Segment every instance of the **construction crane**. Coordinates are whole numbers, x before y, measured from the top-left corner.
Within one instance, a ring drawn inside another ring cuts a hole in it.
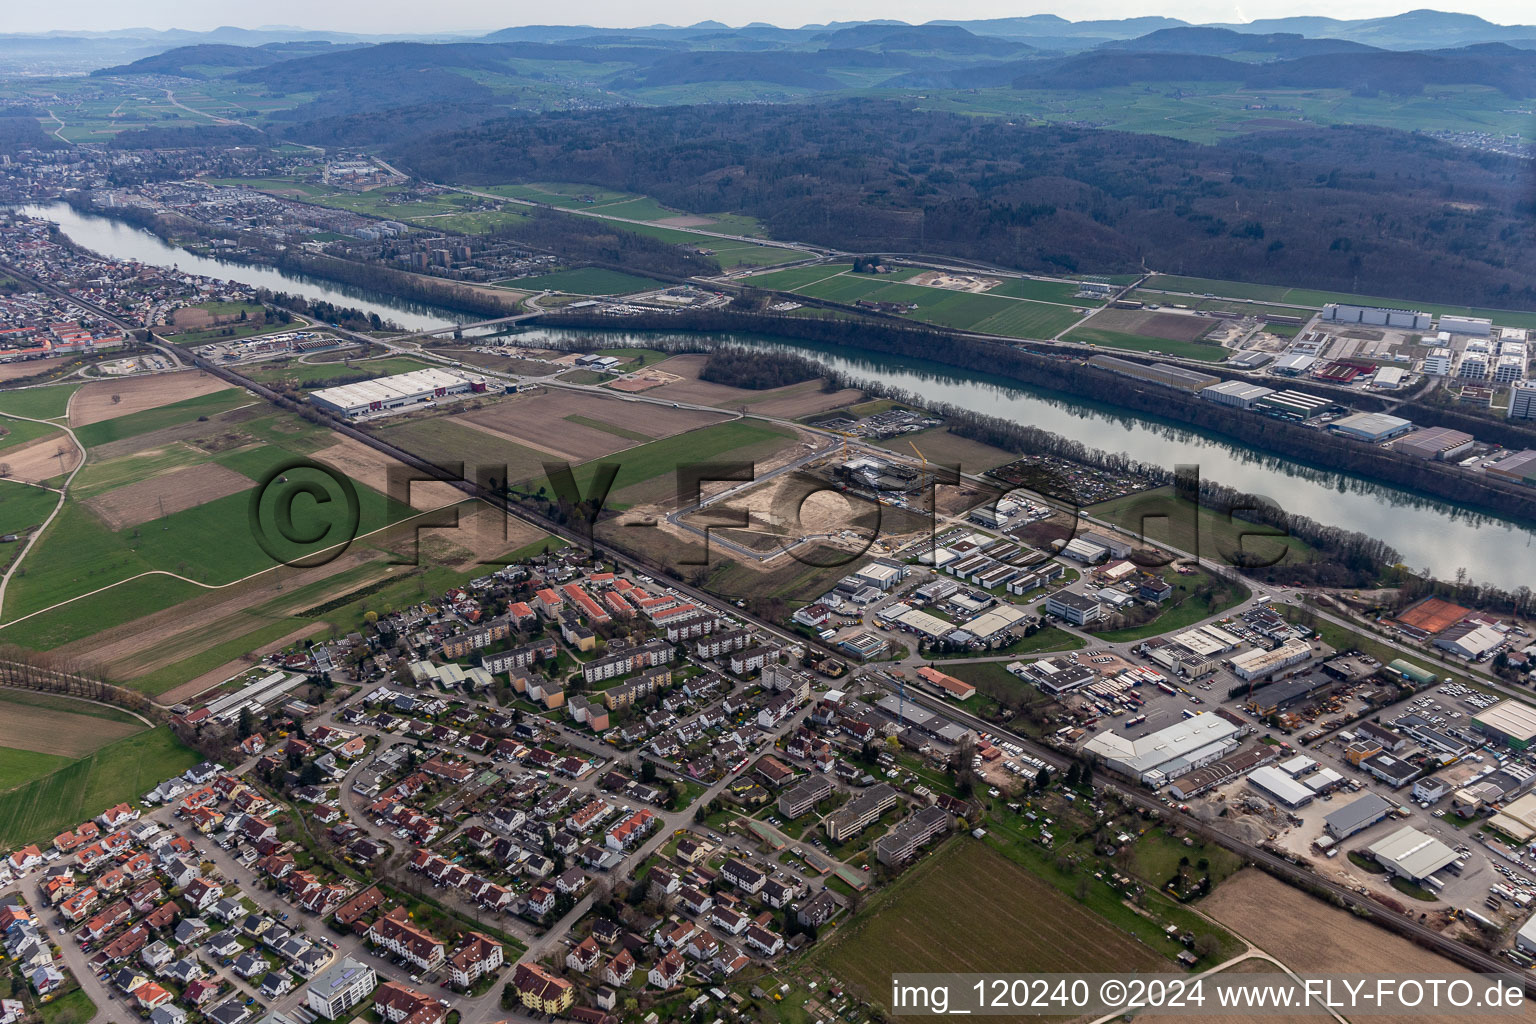
[[[909,440],[909,445],[918,456],[922,462],[923,468],[926,472],[927,466],[927,459],[913,441]]]
[[[841,431],[836,431],[842,438],[842,459],[845,463],[848,459],[848,440],[851,435],[847,432]]]

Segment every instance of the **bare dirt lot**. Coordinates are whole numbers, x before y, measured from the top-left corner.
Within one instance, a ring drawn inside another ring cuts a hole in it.
[[[107,744],[143,730],[142,724],[121,722],[85,714],[79,714],[7,701],[0,708],[0,746],[10,748],[78,758],[86,755]]]
[[[259,441],[257,437],[243,430],[239,425],[268,415],[273,409],[261,402],[212,415],[207,422],[190,421],[135,435],[92,447],[92,464],[125,456],[152,451],[179,442],[186,442],[203,451],[210,453],[228,451]]]
[[[1103,309],[1086,322],[1088,327],[1170,340],[1193,341],[1204,336],[1216,321],[1194,315],[1148,310],[1111,309]]]
[[[228,383],[202,371],[190,370],[121,380],[91,382],[84,385],[75,393],[70,404],[70,426],[76,427],[160,407],[229,388]],[[113,396],[118,396],[121,400],[114,403]]]
[[[708,356],[703,354],[687,354],[670,357],[647,372],[659,371],[682,378],[676,382],[648,389],[649,396],[681,402],[713,406],[724,409],[747,408],[750,412],[790,419],[802,417],[852,404],[862,399],[862,393],[856,390],[844,390],[832,393],[822,392],[820,381],[809,381],[773,389],[755,391],[699,380],[698,376]]]
[[[456,416],[454,420],[577,464],[654,439],[666,437],[717,421],[718,415],[694,410],[668,408],[649,403],[634,403],[561,389],[553,389],[537,393],[523,393]]]
[[[199,466],[189,467],[112,489],[88,500],[84,503],[115,532],[249,489],[253,485],[250,479],[215,462]]]
[[[40,483],[70,471],[78,464],[80,457],[79,448],[62,432],[7,451],[0,458],[0,466],[5,467],[9,479],[30,483]]]
[[[985,292],[1001,283],[1000,279],[973,275],[953,274],[937,271],[928,271],[919,274],[909,280],[913,284],[944,289],[976,293]]]
[[[315,459],[342,471],[350,478],[376,491],[390,496],[389,479],[392,466],[400,475],[398,479],[407,479],[407,470],[403,464],[351,438],[343,438],[336,443],[315,453]],[[419,481],[409,484],[409,505],[418,510],[437,508],[463,500],[465,495],[448,484],[435,481]]]
[[[1252,867],[1235,874],[1198,905],[1198,909],[1284,963],[1290,969],[1304,973],[1384,974],[1402,977],[1422,977],[1469,973],[1466,969],[1369,922],[1296,889]],[[1464,1016],[1414,1016],[1413,1021],[1428,1024],[1454,1024]]]
[[[0,382],[5,382],[35,375],[69,363],[78,357],[68,356],[62,356],[43,359],[0,363]]]

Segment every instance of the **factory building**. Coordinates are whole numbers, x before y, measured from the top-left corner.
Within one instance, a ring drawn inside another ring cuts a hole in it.
[[[1210,375],[1187,370],[1170,364],[1160,363],[1146,365],[1111,356],[1095,355],[1088,360],[1089,365],[1144,381],[1196,393],[1207,387],[1220,383],[1220,379]]]
[[[1442,332],[1470,335],[1480,337],[1487,337],[1491,335],[1492,327],[1491,320],[1483,318],[1449,315],[1444,315],[1439,319],[1438,330]]]
[[[309,398],[316,405],[351,418],[403,409],[445,397],[487,392],[487,379],[480,375],[458,370],[432,367],[393,376],[317,390]]]
[[[1449,865],[1458,858],[1456,851],[1439,840],[1411,826],[1406,826],[1370,846],[1367,851],[1392,874],[1417,883]]]
[[[1339,420],[1329,425],[1330,431],[1352,439],[1378,444],[1401,436],[1410,432],[1414,425],[1410,420],[1382,413],[1358,413]]]
[[[1261,717],[1266,717],[1318,697],[1330,694],[1338,684],[1338,680],[1320,674],[1303,676],[1256,689],[1246,702],[1248,707]]]
[[[1233,380],[1205,388],[1200,391],[1201,397],[1210,401],[1249,410],[1261,399],[1273,394],[1273,389],[1239,380]]]
[[[1315,797],[1313,791],[1280,769],[1274,766],[1263,766],[1250,773],[1247,778],[1248,784],[1265,796],[1288,808],[1300,808],[1310,803]]]
[[[1445,427],[1430,427],[1414,431],[1394,443],[1393,450],[1427,460],[1444,460],[1453,458],[1469,450],[1475,441],[1472,435]]]
[[[1495,464],[1483,466],[1484,471],[1500,479],[1528,486],[1536,486],[1536,450],[1525,450],[1507,456]]]
[[[1471,724],[1486,734],[1523,751],[1536,736],[1536,708],[1518,700],[1500,700],[1502,701],[1471,716]]]
[[[1337,407],[1331,401],[1298,391],[1286,389],[1261,397],[1255,404],[1256,410],[1280,418],[1305,422],[1320,416]]]
[[[1413,330],[1430,330],[1431,318],[1427,312],[1389,308],[1336,303],[1330,303],[1322,309],[1321,320],[1339,323],[1354,323],[1403,328]]]
[[[1442,633],[1433,640],[1434,646],[1470,660],[1481,658],[1488,654],[1505,641],[1504,635],[1488,626],[1467,622],[1454,626]]]
[[[1382,820],[1393,811],[1394,805],[1376,793],[1367,793],[1353,802],[1327,815],[1324,820],[1325,831],[1336,841],[1341,841]]]
[[[1312,654],[1311,646],[1307,641],[1297,638],[1293,638],[1273,650],[1267,651],[1256,649],[1232,657],[1228,663],[1235,675],[1245,681],[1264,677],[1309,659]]]
[[[1093,737],[1083,746],[1086,752],[1101,757],[1110,770],[1145,783],[1156,788],[1219,759],[1236,749],[1243,726],[1214,713],[1201,713],[1193,717],[1136,739],[1120,736],[1110,729]]]
[[[1392,366],[1381,366],[1376,370],[1371,379],[1372,386],[1386,390],[1396,390],[1401,387],[1405,374],[1404,368]]]

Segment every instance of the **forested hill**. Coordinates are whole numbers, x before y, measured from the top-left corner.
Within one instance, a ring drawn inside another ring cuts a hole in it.
[[[763,220],[774,234],[856,251],[934,252],[983,260],[1028,271],[1127,272],[1150,266],[1167,272],[1249,280],[1283,280],[1297,285],[1435,300],[1536,308],[1536,202],[1527,161],[1452,149],[1418,135],[1365,127],[1309,129],[1240,137],[1219,146],[1202,146],[1158,136],[1014,124],[925,111],[898,102],[869,100],[804,105],[637,108],[501,120],[400,145],[392,156],[428,179],[468,183],[515,180],[576,181],[648,194],[682,210],[743,212]]]

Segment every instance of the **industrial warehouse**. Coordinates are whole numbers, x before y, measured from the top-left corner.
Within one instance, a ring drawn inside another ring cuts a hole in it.
[[[317,405],[353,419],[375,414],[392,412],[447,397],[485,393],[488,387],[486,377],[456,369],[426,368],[403,374],[322,389],[312,393],[309,399]]]

